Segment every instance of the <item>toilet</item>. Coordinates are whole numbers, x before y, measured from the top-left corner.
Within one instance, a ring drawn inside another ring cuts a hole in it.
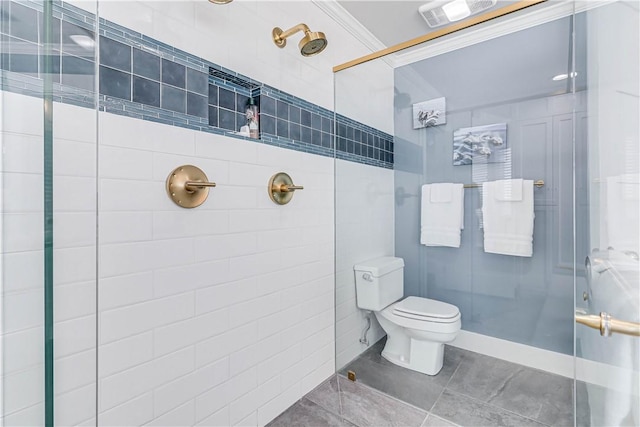
[[[387,335],[387,341],[382,353],[383,357],[394,364],[429,375],[435,375],[443,368],[444,344],[453,341],[461,328],[461,316],[458,307],[447,303],[430,299],[412,296],[403,299],[403,276],[404,262],[402,258],[390,257],[380,257],[355,265],[356,296],[358,308],[373,311],[377,319]]]

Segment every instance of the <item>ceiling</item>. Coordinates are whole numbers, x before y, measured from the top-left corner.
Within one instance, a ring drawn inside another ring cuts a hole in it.
[[[417,10],[422,4],[433,2],[433,0],[375,0],[371,1],[355,0],[338,0],[338,3],[366,28],[381,42],[387,47],[389,47],[426,34],[435,30],[429,27]],[[511,3],[518,2],[515,0],[499,0],[490,10],[501,8]]]

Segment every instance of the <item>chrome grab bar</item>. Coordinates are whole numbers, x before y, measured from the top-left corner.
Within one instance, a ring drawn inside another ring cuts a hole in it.
[[[601,335],[607,337],[615,333],[623,334],[633,336],[640,336],[640,323],[625,321],[613,318],[608,313],[602,312],[598,315],[590,315],[580,311],[576,311],[575,316],[575,321],[594,329],[599,329]]]

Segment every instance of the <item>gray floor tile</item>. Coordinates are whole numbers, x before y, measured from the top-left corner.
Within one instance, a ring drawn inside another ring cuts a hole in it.
[[[588,393],[587,384],[581,380],[576,383],[576,424],[579,426],[595,425],[591,423],[591,410],[590,405],[588,399]]]
[[[553,426],[573,426],[573,403],[572,399],[573,383],[571,379],[525,367],[515,372],[513,376],[509,377],[495,396],[488,400],[488,403]]]
[[[359,358],[363,358],[378,362],[385,359],[381,358],[381,353],[386,343],[386,336],[385,336],[361,354]]]
[[[466,354],[471,354],[473,353],[451,346],[445,345],[443,368],[436,376],[427,376],[418,372],[403,368],[402,369],[415,375],[415,377],[421,379],[427,377],[431,378],[430,382],[444,386],[449,382],[449,380]],[[386,367],[400,368],[396,365],[388,361],[381,356],[382,351],[386,342],[386,336],[371,347],[358,358],[352,364],[360,360],[364,359],[372,361]],[[341,370],[346,376],[346,371],[351,369],[349,365]]]
[[[422,426],[423,427],[457,427],[457,425],[443,419],[432,414],[430,414],[425,421]]]
[[[388,362],[385,364],[377,363],[365,358],[361,358],[348,365],[348,369],[354,371],[356,374],[357,381],[398,399],[423,409],[429,411],[440,395],[444,387],[437,382],[433,377],[398,366]]]
[[[588,384],[580,381],[577,385],[577,426],[603,426],[638,427],[638,404],[637,396],[635,401],[629,402],[629,398],[634,399],[631,395],[597,385],[593,384]]]
[[[345,419],[359,426],[366,427],[373,426],[377,427],[386,426],[401,426],[408,427],[413,426],[420,427],[427,416],[426,412],[401,402],[360,384],[338,376],[342,408],[342,414]]]
[[[321,427],[355,427],[350,423],[345,421],[340,417],[328,411],[316,404],[304,398],[292,406],[267,425],[269,427]]]
[[[444,419],[455,423],[462,426],[476,427],[487,426],[512,426],[523,427],[527,426],[538,427],[544,426],[544,424],[540,423],[507,411],[465,396],[445,390],[434,407],[432,413]]]
[[[525,369],[522,366],[476,353],[471,352],[467,352],[460,362],[457,370],[447,385],[448,389],[477,399],[482,401],[487,402],[496,397],[508,381],[517,374]]]
[[[306,398],[317,404],[325,409],[330,411],[337,415],[341,415],[340,404],[340,398],[338,390],[337,378],[336,374],[312,391],[306,395]]]

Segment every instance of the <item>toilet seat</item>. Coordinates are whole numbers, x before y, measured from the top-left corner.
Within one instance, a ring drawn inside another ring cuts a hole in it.
[[[454,323],[460,319],[460,313],[458,307],[447,303],[426,298],[417,297],[411,296],[391,305],[390,308],[393,315],[405,318],[419,321],[441,323]]]

